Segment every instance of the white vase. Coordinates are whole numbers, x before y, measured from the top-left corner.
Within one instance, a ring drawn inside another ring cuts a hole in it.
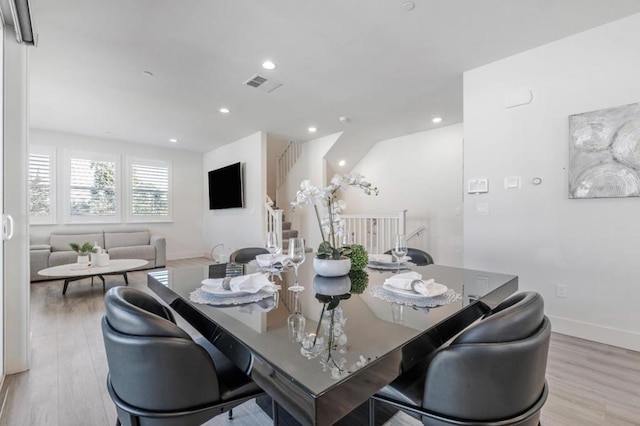
[[[89,256],[87,255],[78,255],[77,259],[77,263],[81,264],[88,263],[89,263]]]
[[[333,296],[349,293],[351,286],[351,281],[348,275],[333,277],[324,277],[316,274],[313,281],[313,288],[316,293],[324,295]]]
[[[315,257],[313,260],[313,266],[316,273],[317,274],[324,277],[335,277],[347,275],[349,273],[351,266],[351,258],[344,257],[338,260],[330,259],[322,259]]]

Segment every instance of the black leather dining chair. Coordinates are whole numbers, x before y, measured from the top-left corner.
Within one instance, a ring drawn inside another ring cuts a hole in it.
[[[176,324],[172,312],[148,294],[138,289],[126,287],[113,287],[105,295],[106,313],[102,320],[102,329],[109,370],[107,385],[109,393],[116,406],[118,418],[116,425],[184,426],[199,425],[214,417],[264,393],[245,373],[234,366],[232,362],[210,344],[198,343]]]
[[[262,247],[249,247],[245,248],[242,248],[235,251],[230,255],[230,263],[247,263],[255,259],[257,255],[269,253],[267,249]]]
[[[419,266],[424,266],[435,263],[432,256],[428,253],[420,249],[414,248],[407,248],[407,256],[411,257],[411,262]],[[392,250],[389,250],[384,253],[387,254],[392,254]]]
[[[545,377],[551,328],[549,321],[544,314],[544,304],[541,296],[534,292],[523,292],[510,297],[460,334],[447,346],[436,350],[424,362],[403,373],[393,382],[374,395],[370,400],[370,425],[374,425],[375,401],[382,401],[406,412],[429,426],[458,425],[478,425],[495,426],[508,425],[531,426],[539,424],[540,411],[547,398],[548,392]]]

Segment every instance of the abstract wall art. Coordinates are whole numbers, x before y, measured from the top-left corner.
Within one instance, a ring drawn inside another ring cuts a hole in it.
[[[590,198],[635,197],[640,196],[640,103],[626,105],[573,115],[569,117],[570,140],[569,153],[569,198]]]

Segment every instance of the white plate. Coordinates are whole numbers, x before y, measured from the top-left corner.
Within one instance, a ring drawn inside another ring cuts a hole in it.
[[[224,288],[217,286],[206,285],[202,285],[201,287],[203,291],[218,297],[234,297],[246,295],[251,293],[240,291],[235,292],[233,291],[224,289]]]
[[[385,270],[396,270],[398,269],[398,265],[397,263],[389,264],[375,263],[371,262],[366,266],[372,269]],[[414,264],[410,263],[401,263],[400,265],[400,269],[409,269],[413,266],[415,266]]]
[[[397,264],[397,262],[393,260],[395,258],[390,254],[372,254],[368,256],[368,262],[371,264],[389,265],[393,264]],[[401,263],[405,263],[411,260],[411,257],[407,256],[403,256],[401,259]]]
[[[404,296],[402,297],[421,298],[430,298],[440,296],[444,294],[448,289],[446,286],[438,283],[434,283],[428,286],[429,296],[425,295],[419,294],[411,290],[398,289],[383,282],[383,288],[388,291]]]
[[[288,255],[276,255],[272,256],[271,254],[261,254],[256,256],[255,260],[258,265],[263,267],[267,267],[271,265],[271,262],[276,263],[280,263],[285,264],[288,259]]]
[[[292,268],[292,264],[287,264],[285,265],[282,261],[283,265],[281,268],[276,267],[272,268],[269,267],[270,263],[263,266],[256,260],[258,259],[254,259],[250,261],[249,260],[248,264],[257,268],[262,271],[271,272],[275,273],[276,272],[281,272]],[[284,257],[285,261],[288,258]],[[276,262],[278,261],[276,257]]]

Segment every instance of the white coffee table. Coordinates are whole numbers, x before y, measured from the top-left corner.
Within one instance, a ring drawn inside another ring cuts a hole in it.
[[[62,295],[66,294],[66,292],[69,282],[79,280],[84,278],[97,276],[102,280],[103,286],[103,291],[105,291],[105,282],[104,275],[110,275],[115,274],[122,275],[127,286],[128,282],[127,272],[146,265],[149,261],[138,259],[111,259],[108,266],[94,266],[90,264],[77,264],[79,263],[61,265],[48,268],[38,271],[39,275],[50,277],[56,277],[65,278]]]

